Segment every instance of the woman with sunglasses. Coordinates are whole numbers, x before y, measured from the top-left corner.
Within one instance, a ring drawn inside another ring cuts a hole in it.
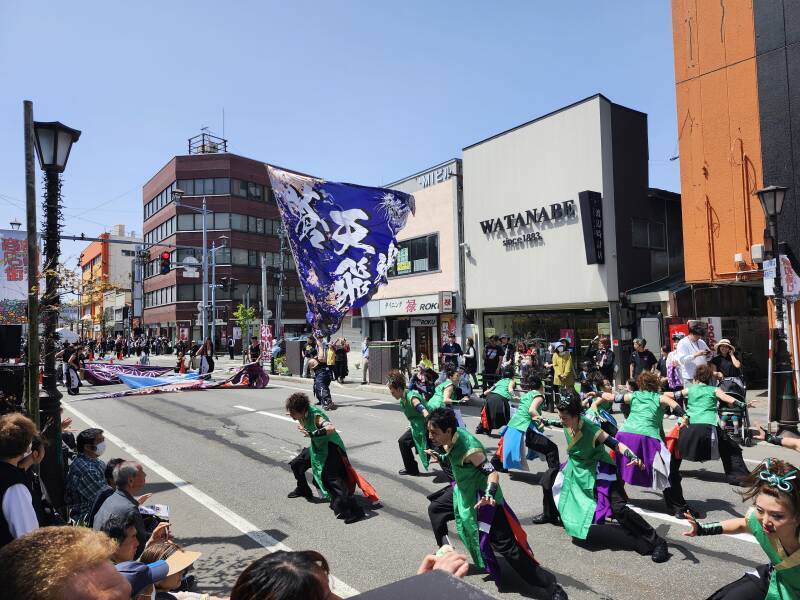
[[[719,590],[710,596],[708,600],[787,600],[800,598],[800,485],[797,468],[791,464],[774,458],[768,458],[751,472],[744,483],[748,487],[741,493],[744,500],[754,502],[746,516],[718,522],[700,523],[687,513],[691,530],[683,533],[690,537],[726,534],[749,533],[753,535],[768,558],[769,562]]]

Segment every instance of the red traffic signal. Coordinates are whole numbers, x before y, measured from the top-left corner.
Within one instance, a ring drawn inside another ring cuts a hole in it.
[[[163,251],[160,256],[160,274],[166,274],[170,272],[171,254],[167,251]]]

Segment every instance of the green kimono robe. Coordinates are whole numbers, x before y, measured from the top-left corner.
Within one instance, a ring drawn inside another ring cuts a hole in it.
[[[454,511],[458,533],[469,552],[474,564],[482,568],[486,567],[480,551],[477,511],[474,507],[486,488],[488,476],[467,460],[474,454],[479,453],[485,456],[486,452],[484,447],[478,439],[466,430],[459,427],[447,452],[447,457],[451,464],[456,486],[454,490]],[[502,491],[499,486],[495,498],[498,507],[504,503]]]
[[[597,505],[595,493],[598,463],[603,462],[613,466],[615,464],[604,445],[599,443],[597,439],[602,430],[596,425],[586,418],[582,417],[577,435],[573,439],[568,428],[564,428],[567,443],[568,460],[562,472],[563,480],[559,494],[557,506],[565,529],[569,535],[578,539],[586,539],[590,527],[593,522]]]
[[[420,460],[427,471],[429,464],[429,458],[425,451],[427,446],[427,434],[425,418],[414,407],[412,398],[416,397],[421,404],[427,408],[423,397],[419,392],[412,390],[406,390],[403,397],[399,401],[404,414],[409,422],[413,440]]]
[[[346,451],[343,441],[336,431],[324,436],[313,436],[309,438],[311,443],[310,448],[310,455],[314,480],[326,499],[329,498],[329,494],[324,485],[322,475],[324,466],[328,455],[329,447],[329,443],[333,443],[339,447],[344,455]],[[324,421],[329,421],[327,415],[318,407],[311,405],[302,424],[304,429],[310,434],[317,430],[316,417],[321,416]]]
[[[444,399],[444,391],[449,387],[454,386],[453,382],[448,379],[446,379],[436,386],[434,394],[427,403],[427,410],[430,412],[437,408],[446,407]]]
[[[770,578],[768,591],[764,600],[791,600],[800,598],[800,550],[796,551],[791,555],[787,555],[779,539],[775,535],[765,532],[753,508],[748,513],[746,518],[748,527],[769,559],[774,568]]]

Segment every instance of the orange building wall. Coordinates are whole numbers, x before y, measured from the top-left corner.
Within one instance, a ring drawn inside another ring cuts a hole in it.
[[[739,272],[757,268],[751,260],[750,245],[763,242],[764,217],[754,190],[761,188],[761,155],[752,0],[729,0],[724,3],[724,14],[720,3],[703,0],[674,0],[672,4],[678,127],[686,277],[687,282],[707,282],[736,279]],[[737,265],[733,259],[736,253],[742,253],[746,265]],[[753,275],[738,275],[740,279]]]
[[[88,286],[89,282],[97,283],[108,280],[109,268],[109,244],[96,241],[90,243],[84,250],[81,255],[81,275],[84,286]],[[90,309],[90,315],[97,322],[99,321],[103,311],[103,296],[102,292],[81,295],[81,303],[84,308],[88,305]],[[93,261],[97,256],[101,257],[98,265],[96,265],[89,271],[84,272],[83,267]],[[108,234],[102,234],[98,237],[108,237]],[[82,319],[83,314],[79,315]]]

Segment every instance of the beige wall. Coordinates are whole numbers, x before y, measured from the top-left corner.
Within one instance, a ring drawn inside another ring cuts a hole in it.
[[[405,228],[399,232],[397,237],[399,241],[439,232],[439,272],[390,278],[388,284],[380,287],[373,299],[393,298],[445,291],[458,292],[458,248],[456,222],[457,218],[457,178],[454,177],[441,183],[414,192],[416,204],[416,214],[410,217]]]

